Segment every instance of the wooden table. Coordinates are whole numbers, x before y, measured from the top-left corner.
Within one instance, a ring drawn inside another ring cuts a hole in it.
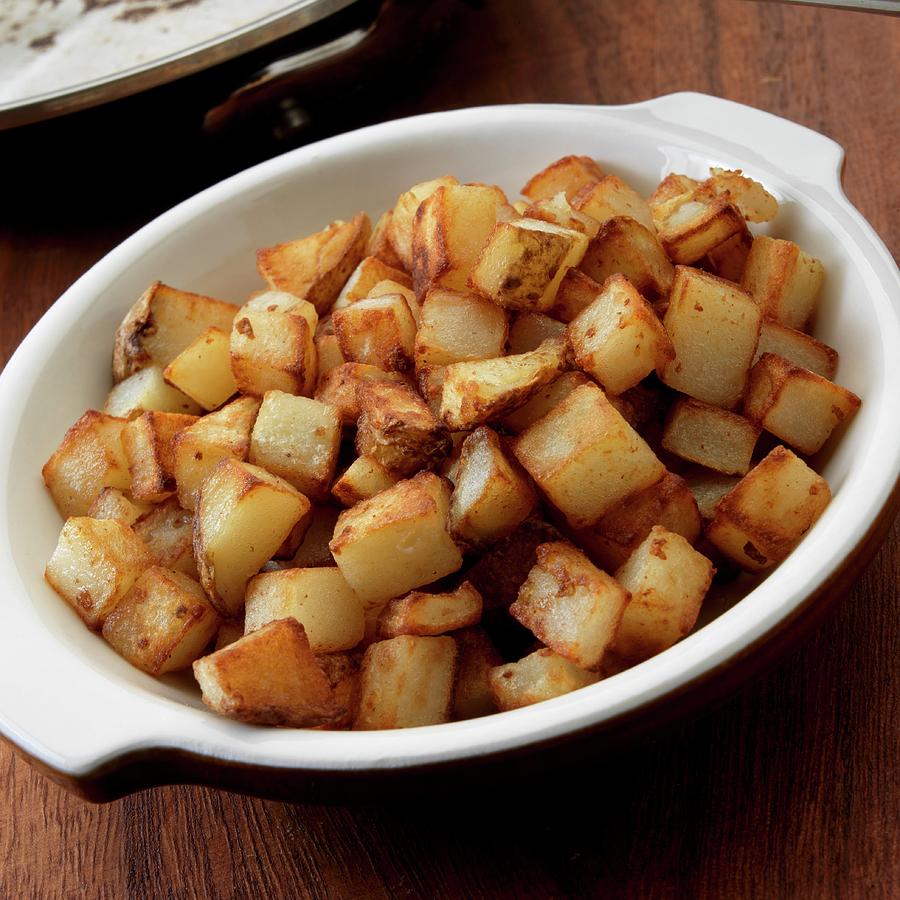
[[[483,806],[458,810],[413,795],[393,808],[296,806],[187,787],[153,790],[98,808],[68,795],[0,746],[5,798],[0,803],[0,897],[489,897],[888,897],[900,891],[897,690],[900,531],[896,526],[880,554],[833,616],[806,645],[730,701],[611,762],[600,763],[579,792],[555,797],[536,782]],[[846,148],[845,190],[896,254],[900,243],[897,85],[900,81],[900,20],[878,15],[734,0],[562,2],[558,0],[503,0],[461,10],[426,60],[361,107],[342,111],[328,129],[436,109],[516,101],[623,103],[683,89],[710,92],[772,111],[830,135]],[[122,136],[117,177],[102,159],[108,147],[92,143],[93,170],[71,139],[46,142],[44,130],[16,138],[20,162],[0,207],[0,360],[5,361],[38,317],[73,280],[137,226],[210,179],[211,166],[183,158],[187,181],[129,171],[127,148],[152,139],[162,154],[179,155],[179,143],[148,121],[146,133]]]

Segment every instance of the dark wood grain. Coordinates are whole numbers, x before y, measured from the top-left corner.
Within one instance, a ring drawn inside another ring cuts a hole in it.
[[[378,808],[287,805],[190,787],[156,789],[98,808],[65,793],[0,745],[5,798],[0,802],[0,897],[520,897],[601,896],[631,898],[893,897],[900,893],[898,702],[900,530],[896,525],[882,551],[826,624],[781,666],[720,707],[614,759],[578,771],[581,783],[535,780],[503,795],[454,805],[415,793]],[[500,0],[458,10],[424,59],[369,97],[318,125],[319,134],[422,111],[504,102],[535,101],[623,103],[683,89],[710,92],[772,111],[830,135],[846,148],[845,190],[896,254],[900,245],[897,84],[900,79],[900,20],[868,14],[756,2]],[[93,167],[71,142],[79,120],[0,141],[22,168],[0,210],[0,363],[6,360],[28,330],[65,287],[122,238],[166,206],[228,171],[235,162],[194,146],[178,157],[178,177],[167,177],[175,162],[130,171],[128,148],[146,135],[120,133],[113,160]],[[55,135],[53,172],[41,147],[47,134]]]

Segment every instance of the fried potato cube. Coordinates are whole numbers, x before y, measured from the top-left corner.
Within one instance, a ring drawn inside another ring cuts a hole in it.
[[[567,338],[578,367],[592,375],[610,393],[617,395],[636,385],[654,370],[662,370],[675,356],[669,336],[650,305],[623,275],[612,275],[605,282],[598,297],[568,325]]]
[[[532,352],[492,359],[455,363],[447,367],[443,386],[440,410],[441,419],[454,431],[468,430],[480,424],[500,418],[525,403],[539,388],[553,380],[564,367],[566,353],[565,342],[560,339],[549,339]]]
[[[597,673],[586,671],[549,649],[543,648],[514,663],[507,663],[491,669],[489,673],[489,685],[496,707],[502,711],[515,709],[554,698],[597,682],[600,677]]]
[[[442,185],[421,202],[414,218],[412,240],[412,274],[415,293],[420,299],[429,289],[437,288],[464,292],[470,274],[484,245],[498,221],[498,214],[509,204],[503,192],[497,186],[478,184]]]
[[[764,235],[758,235],[754,239],[743,274],[742,286],[753,298],[762,310],[765,316],[794,329],[803,330],[813,313],[824,277],[824,269],[820,261],[803,252],[798,245],[790,241],[774,239]]]
[[[718,501],[712,521],[706,531],[706,537],[719,551],[746,570],[761,571],[783,560],[817,520],[830,501],[831,495],[827,482],[788,449],[778,445],[729,492]]]
[[[714,274],[729,281],[740,284],[743,276],[753,239],[749,229],[745,229],[729,238],[725,241],[709,250],[705,257],[706,265]]]
[[[316,347],[318,384],[328,374],[346,361],[341,353],[337,336],[333,332],[329,333],[318,333],[315,337],[314,342]]]
[[[403,270],[387,264],[376,256],[365,256],[347,280],[332,308],[337,309],[344,308],[356,301],[369,296],[369,291],[382,281],[389,280],[400,284],[408,288],[412,288],[412,279]]]
[[[363,639],[365,624],[364,610],[361,602],[336,567],[294,568],[276,572],[264,572],[252,578],[247,586],[245,612],[245,633],[249,634],[272,621],[292,617],[303,625],[311,648],[316,653],[326,653],[352,649]]]
[[[361,211],[350,222],[337,221],[321,231],[300,239],[259,250],[257,254],[257,267],[260,274],[273,290],[287,292],[312,304],[318,313],[324,313],[335,301],[345,283],[364,257],[371,229],[369,217]]]
[[[341,439],[341,421],[337,410],[326,403],[277,391],[267,391],[264,397],[250,435],[249,461],[284,479],[313,501],[326,498],[334,476]]]
[[[568,270],[561,282],[553,306],[548,313],[551,317],[565,323],[571,322],[582,311],[589,306],[601,291],[601,285],[582,271],[573,268]]]
[[[582,385],[591,383],[590,379],[578,370],[564,373],[557,378],[534,393],[527,403],[505,417],[502,421],[504,426],[515,434],[520,434],[564,400],[574,389]]]
[[[545,340],[565,337],[565,323],[552,318],[548,315],[530,312],[519,312],[515,317],[509,330],[508,347],[509,354],[516,355],[536,350]]]
[[[229,334],[211,326],[200,335],[167,366],[163,373],[165,380],[199,404],[206,411],[218,408],[238,390],[231,368]]]
[[[600,389],[593,385],[582,385],[574,390],[558,405],[524,431],[512,444],[513,453],[554,505],[574,527],[584,527],[592,524],[629,495],[658,481],[666,470],[650,448],[610,403]]]
[[[443,387],[446,376],[447,366],[422,365],[417,368],[416,379],[419,392],[431,411],[436,416],[440,416],[440,406],[443,393]]]
[[[711,176],[697,188],[700,193],[708,193],[712,196],[725,197],[737,206],[747,221],[758,223],[771,221],[778,214],[778,202],[760,183],[743,175],[741,170],[728,170],[711,166],[710,170]]]
[[[346,507],[350,507],[363,500],[367,499],[397,483],[398,478],[374,458],[362,455],[358,457],[335,482],[331,491],[332,495]]]
[[[811,336],[773,321],[763,319],[754,365],[764,353],[771,353],[782,357],[796,365],[809,370],[822,377],[833,381],[837,368],[839,356],[835,349],[817,340]]]
[[[193,517],[191,513],[181,508],[175,498],[171,498],[140,517],[133,525],[133,530],[145,543],[156,565],[169,569],[182,572],[195,579],[200,579],[193,553]]]
[[[850,391],[808,370],[795,365],[782,357],[766,352],[752,369],[744,410],[749,419],[805,454],[816,453],[840,424],[854,415],[861,404],[860,398]]]
[[[166,412],[148,411],[129,422],[121,431],[121,440],[131,477],[131,494],[134,499],[158,503],[172,495],[176,489],[174,465],[174,437],[180,431],[198,422],[197,416]]]
[[[335,566],[335,561],[329,547],[329,543],[334,534],[337,521],[342,510],[336,506],[326,505],[319,505],[312,510],[312,520],[293,558],[291,565],[298,568],[308,568],[324,566]]]
[[[553,197],[561,191],[570,201],[582,187],[602,180],[605,174],[595,160],[587,156],[570,155],[555,161],[534,175],[520,191],[523,195],[534,201]]]
[[[194,554],[200,575],[200,581],[217,610],[228,619],[237,616],[243,607],[246,584],[275,553],[298,521],[309,513],[310,502],[290,484],[258,467],[232,459],[222,459],[202,484],[193,525]]]
[[[372,230],[367,246],[366,252],[368,256],[377,258],[388,266],[402,271],[406,267],[391,244],[390,235],[392,228],[393,210],[388,210],[380,216]]]
[[[244,625],[243,620],[220,620],[220,624],[216,636],[216,641],[213,650],[218,651],[234,643],[244,636]]]
[[[327,724],[340,717],[343,711],[336,700],[334,690],[310,647],[302,625],[291,617],[272,623],[193,663],[193,672],[201,688],[204,703],[219,714],[251,724],[278,725],[301,728]]]
[[[115,334],[112,367],[114,381],[119,382],[141,369],[153,364],[162,370],[197,337],[209,327],[215,327],[227,333],[237,310],[237,306],[208,297],[179,290],[157,281],[150,285],[128,312]]]
[[[357,730],[400,728],[437,724],[449,720],[456,668],[457,648],[453,638],[409,635],[402,635],[391,639],[372,644],[367,648],[362,662],[360,700],[359,707],[353,727]]]
[[[115,385],[111,390],[104,405],[103,413],[131,420],[145,411],[160,411],[195,415],[201,413],[201,406],[181,391],[165,382],[162,368],[154,364],[138,370]]]
[[[683,475],[685,481],[693,495],[702,520],[706,522],[713,518],[718,501],[734,487],[740,479],[735,476],[724,475],[701,466],[697,466],[685,471]]]
[[[339,517],[329,546],[336,562],[347,581],[367,607],[375,606],[458,570],[462,564],[462,555],[447,532],[446,526],[450,500],[450,485],[433,473],[421,472],[413,478],[405,480],[344,512]]]
[[[536,552],[537,562],[519,591],[517,599],[510,607],[510,614],[536,635],[543,644],[581,668],[595,670],[599,667],[607,648],[614,637],[629,599],[629,593],[610,576],[594,566],[582,552],[570,544],[558,542],[539,545]]]
[[[682,204],[688,201],[702,183],[685,175],[670,172],[660,183],[647,201],[654,219],[655,226],[658,230],[669,215]]]
[[[663,430],[662,445],[664,449],[682,458],[699,464],[724,474],[743,475],[749,470],[753,451],[761,430],[749,420],[736,414],[691,398],[680,398],[672,405]]]
[[[360,300],[346,308],[334,311],[332,319],[342,356],[354,362],[373,365],[388,371],[406,372],[412,368],[416,335],[416,324],[405,298],[397,293]]]
[[[663,322],[675,348],[675,358],[660,372],[662,381],[670,387],[702,401],[728,409],[735,407],[745,392],[750,365],[756,349],[762,318],[759,308],[749,295],[733,284],[698,270],[677,266],[669,304]]]
[[[384,639],[391,638],[404,634],[433,636],[474,625],[480,621],[483,603],[481,596],[469,582],[464,582],[453,591],[442,593],[428,593],[414,591],[403,597],[389,601],[381,612],[378,621],[378,637]]]
[[[601,224],[592,217],[573,208],[564,192],[560,191],[555,196],[538,200],[525,208],[522,213],[525,218],[542,220],[567,228],[582,232],[591,239],[597,232]]]
[[[389,295],[400,295],[405,299],[417,327],[421,325],[421,305],[412,288],[393,280],[386,279],[379,282],[371,288],[368,294],[368,300]]]
[[[419,207],[424,200],[442,186],[452,186],[460,184],[454,176],[441,176],[441,177],[414,185],[407,191],[400,195],[392,211],[388,228],[388,238],[397,257],[406,271],[411,273],[413,266],[413,230],[415,218]]]
[[[674,269],[654,231],[635,219],[627,216],[616,216],[605,221],[589,244],[580,265],[580,270],[600,285],[613,274],[623,274],[643,296],[653,299],[667,296],[674,277]],[[565,294],[561,285],[557,300],[557,308],[560,303],[559,294]]]
[[[506,456],[496,432],[486,426],[481,426],[466,437],[463,443],[455,475],[455,487],[452,495],[448,520],[450,533],[456,540],[471,546],[481,546],[492,543],[510,534],[530,513],[538,501],[528,478],[515,461]]]
[[[358,386],[364,382],[379,381],[407,384],[406,378],[402,374],[394,372],[386,372],[376,366],[358,363],[344,363],[327,374],[320,383],[315,395],[316,400],[333,406],[337,410],[343,425],[355,425],[361,412],[357,396]]]
[[[452,707],[452,719],[457,720],[465,720],[491,714],[498,711],[490,688],[490,670],[503,664],[502,658],[485,631],[477,625],[454,632],[454,637],[457,643],[458,653],[458,667]]]
[[[225,458],[246,459],[250,445],[250,434],[260,406],[260,401],[252,397],[240,397],[224,407],[201,418],[188,427],[176,433],[173,439],[172,469],[176,480],[178,499],[183,508],[193,511],[196,507],[198,494],[202,483],[219,461]]]
[[[538,220],[519,219],[512,222],[498,222],[484,247],[467,283],[473,290],[503,307],[536,311],[548,311],[553,305],[559,285],[568,269],[575,267],[580,263],[588,244],[588,238],[582,233]]]
[[[589,528],[576,530],[573,535],[576,542],[597,565],[609,571],[615,571],[626,561],[656,525],[664,526],[667,530],[679,534],[692,544],[699,540],[702,523],[696,500],[685,480],[671,472],[666,472],[657,482],[630,495]]]
[[[95,519],[77,516],[68,518],[61,532],[58,543],[45,569],[45,578],[52,588],[68,602],[89,627],[99,630],[110,613],[127,593],[138,576],[153,563],[150,554],[142,541],[128,525],[113,519]]]
[[[746,223],[738,208],[726,199],[720,198],[707,203],[696,200],[689,200],[678,207],[659,227],[659,239],[670,259],[676,264],[687,265],[702,259],[713,248],[746,229]]]
[[[397,476],[409,476],[422,469],[434,469],[451,451],[451,442],[446,429],[414,390],[405,385],[382,381],[362,382],[356,391],[361,412],[357,423],[356,448],[358,455],[371,457]]]
[[[104,639],[128,662],[151,675],[157,676],[184,669],[201,656],[218,630],[220,619],[198,583],[182,573],[154,566],[141,573],[131,589],[105,620],[102,631]]]
[[[650,208],[647,203],[636,191],[615,175],[607,175],[598,182],[584,186],[572,199],[572,205],[574,209],[590,216],[602,225],[614,217],[629,217],[654,233],[655,227]]]
[[[107,487],[102,489],[87,511],[87,517],[101,519],[114,519],[132,527],[135,522],[151,508],[149,504],[132,500],[116,488]]]
[[[291,305],[284,305],[282,293],[272,296],[266,292],[243,305],[235,317],[230,339],[231,365],[236,383],[241,393],[261,397],[269,390],[281,390],[289,393],[310,396],[316,386],[318,370],[314,338],[318,317],[312,304],[298,299]]]
[[[417,372],[422,366],[444,366],[457,362],[500,357],[504,354],[507,336],[507,315],[505,310],[490,301],[472,294],[435,289],[428,292],[422,305],[422,319],[415,341],[415,356]]]
[[[616,580],[631,594],[611,649],[616,656],[628,663],[638,663],[665,650],[690,632],[694,625],[715,571],[711,561],[694,549],[683,537],[660,526],[654,526],[646,538],[616,574]]]
[[[42,468],[42,477],[58,510],[64,518],[84,515],[104,487],[114,487],[124,491],[129,491],[131,480],[121,440],[121,433],[127,422],[123,419],[89,409],[67,431],[62,442]]]

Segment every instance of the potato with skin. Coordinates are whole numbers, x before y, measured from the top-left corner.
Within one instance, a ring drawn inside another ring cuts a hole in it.
[[[404,297],[399,294],[389,294],[357,301],[350,306],[333,312],[332,321],[342,356],[349,361],[376,366],[386,371],[406,372],[412,370],[416,335],[416,322]]]
[[[373,457],[363,455],[358,457],[334,483],[330,494],[344,506],[350,507],[363,500],[367,499],[396,484],[399,479]]]
[[[502,658],[485,631],[477,626],[457,630],[454,634],[458,650],[458,668],[453,700],[452,719],[463,720],[491,714],[498,711],[490,689],[490,670],[503,664]]]
[[[177,289],[157,281],[150,285],[128,312],[115,334],[112,368],[114,381],[119,382],[151,364],[163,369],[199,335],[209,327],[216,327],[228,333],[237,308],[232,304]]]
[[[184,393],[207,411],[218,408],[238,390],[231,368],[229,334],[212,326],[202,333],[167,366],[163,373],[166,382]]]
[[[86,517],[69,517],[63,527],[58,543],[45,569],[45,578],[52,588],[71,605],[88,627],[99,631],[108,616],[127,593],[137,578],[153,562],[148,549],[130,527],[114,519],[94,519]]]
[[[382,381],[408,385],[406,377],[398,372],[387,372],[375,366],[357,363],[345,363],[332,370],[320,383],[315,395],[316,400],[331,405],[337,410],[344,426],[355,425],[361,411],[357,395],[358,386],[367,381]]]
[[[337,703],[334,690],[310,647],[303,628],[295,619],[289,618],[274,622],[193,663],[193,672],[201,688],[204,703],[219,714],[251,724],[288,726],[298,728],[312,727],[332,723],[345,712]]]
[[[220,619],[198,583],[182,573],[154,566],[142,573],[129,592],[106,619],[102,631],[103,637],[116,651],[133,665],[149,674],[157,676],[187,668],[194,660],[200,657],[218,630]]]
[[[833,382],[839,359],[838,352],[833,348],[800,331],[788,327],[771,320],[763,320],[754,364],[766,353],[771,353],[786,359],[795,365],[806,369]]]
[[[121,431],[121,440],[131,477],[131,494],[135,499],[156,503],[162,502],[176,491],[174,464],[174,440],[177,433],[197,422],[196,416],[165,412],[149,411],[129,422]]]
[[[395,637],[402,634],[423,635],[439,635],[477,624],[480,620],[483,603],[482,597],[469,582],[464,582],[454,590],[444,593],[430,593],[414,591],[403,597],[389,601],[380,613],[377,628],[379,638],[384,639]]]
[[[584,186],[572,199],[572,205],[574,209],[595,219],[601,226],[609,220],[616,217],[628,217],[638,222],[652,232],[656,231],[649,205],[636,191],[615,175],[607,175],[598,182]]]
[[[151,554],[155,564],[164,568],[182,572],[194,579],[200,580],[193,554],[193,515],[181,507],[175,498],[170,498],[152,509],[137,520],[133,526],[135,534],[143,540]]]
[[[87,517],[101,519],[114,519],[130,526],[151,509],[150,504],[130,499],[120,489],[108,487],[102,489],[87,511]]]
[[[288,292],[311,303],[319,313],[324,313],[336,300],[343,286],[363,258],[371,230],[370,218],[361,211],[348,222],[337,220],[324,230],[300,239],[259,250],[257,254],[257,267],[260,274],[273,290]]]
[[[553,197],[561,191],[570,201],[583,186],[600,181],[606,175],[595,160],[587,156],[569,155],[553,162],[533,176],[521,190],[522,194],[533,202]]]
[[[194,400],[178,389],[166,383],[161,367],[154,365],[149,365],[124,378],[111,389],[104,405],[103,412],[109,415],[127,419],[133,419],[145,411],[159,411],[194,415],[202,413],[201,407]]]
[[[415,217],[422,202],[440,187],[459,185],[458,180],[452,176],[442,176],[435,179],[416,184],[400,195],[392,211],[388,228],[388,239],[393,250],[405,270],[411,273],[413,266],[413,232]]]
[[[515,709],[554,698],[597,682],[601,678],[597,673],[584,670],[563,657],[546,648],[542,648],[517,662],[503,664],[489,670],[489,687],[497,708],[502,711]]]

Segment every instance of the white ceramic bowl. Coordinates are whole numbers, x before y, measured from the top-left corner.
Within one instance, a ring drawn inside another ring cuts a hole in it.
[[[874,232],[845,198],[840,187],[841,148],[817,133],[754,109],[702,95],[678,94],[624,107],[508,106],[439,113],[370,127],[288,153],[212,187],[156,219],[104,258],[65,293],[30,333],[0,377],[0,469],[5,487],[0,514],[0,732],[53,776],[92,796],[107,796],[151,781],[206,780],[270,794],[293,773],[329,778],[479,761],[545,745],[588,730],[602,735],[643,716],[645,726],[668,718],[691,698],[706,697],[737,680],[733,663],[782,645],[787,626],[814,616],[826,593],[858,570],[892,516],[900,467],[900,282],[894,262]],[[156,279],[239,303],[260,284],[254,265],[256,248],[301,235],[362,209],[378,215],[410,184],[440,174],[499,184],[514,194],[532,172],[567,153],[588,154],[647,194],[669,170],[703,178],[712,164],[741,168],[773,191],[782,207],[771,233],[790,237],[825,263],[827,277],[814,334],[841,350],[838,380],[864,398],[861,412],[822,462],[835,499],[796,551],[749,595],[669,650],[630,671],[550,702],[473,721],[390,732],[334,733],[245,726],[208,713],[187,678],[155,680],[126,664],[45,585],[42,574],[62,524],[40,480],[40,466],[84,409],[102,404],[108,387],[112,332],[141,290]],[[130,765],[136,776],[115,788],[98,788]],[[230,771],[224,782],[209,773]]]

